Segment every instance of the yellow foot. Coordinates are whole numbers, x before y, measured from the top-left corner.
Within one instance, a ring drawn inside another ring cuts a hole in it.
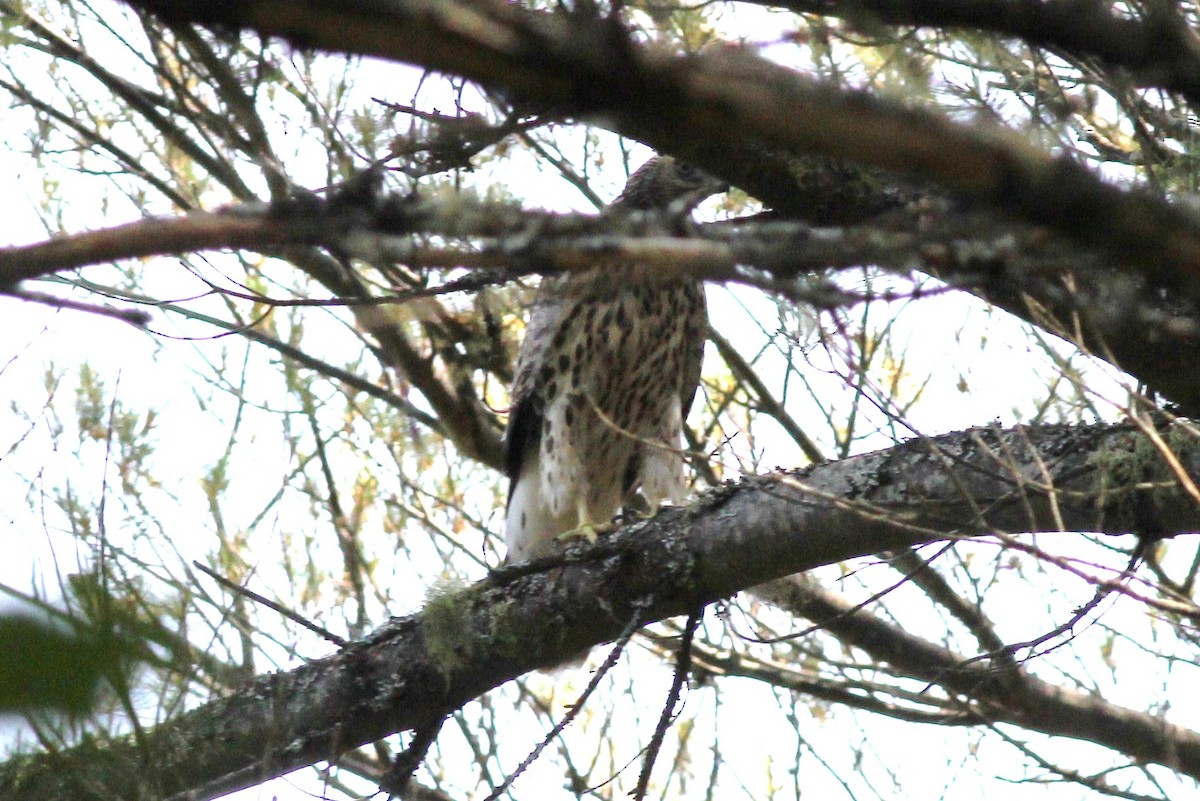
[[[586,522],[573,529],[561,533],[555,538],[560,542],[566,544],[576,541],[582,541],[588,544],[594,544],[600,534],[607,533],[616,527],[610,523],[601,524],[590,522]]]
[[[576,528],[568,530],[560,534],[555,538],[558,542],[566,544],[575,541],[581,540],[589,544],[594,544],[600,534],[608,532],[614,528],[613,523],[597,523],[593,521],[593,516],[587,502],[586,496],[581,494],[576,499],[576,511],[579,524]]]

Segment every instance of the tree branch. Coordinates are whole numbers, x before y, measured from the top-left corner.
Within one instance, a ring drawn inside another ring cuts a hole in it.
[[[0,767],[0,796],[27,799],[128,797],[148,789],[162,797],[212,798],[420,724],[530,670],[570,660],[584,648],[617,637],[635,613],[656,621],[773,579],[857,556],[955,536],[1052,529],[1057,518],[1070,530],[1130,531],[1152,508],[1162,531],[1174,533],[1200,529],[1200,509],[1174,501],[1174,484],[1141,434],[1129,426],[1047,427],[961,432],[798,471],[755,478],[708,493],[689,508],[670,510],[561,557],[512,566],[467,589],[437,596],[416,616],[394,620],[365,640],[288,672],[259,677],[247,690],[219,699],[144,734],[145,751],[128,741],[18,759]],[[1026,684],[1023,725],[1104,744],[1200,779],[1200,734],[1050,684]],[[979,670],[937,646],[915,640],[902,648],[893,634],[883,658],[989,705],[997,703]],[[1190,475],[1200,475],[1200,446],[1183,430],[1168,433]],[[869,633],[843,635],[869,648]],[[866,617],[849,616],[844,625],[864,628]]]
[[[1080,250],[1038,228],[999,221],[988,215],[946,212],[917,224],[815,228],[798,222],[766,221],[697,226],[689,239],[661,235],[670,224],[662,215],[557,215],[459,198],[449,202],[376,195],[357,205],[339,200],[336,191],[329,201],[306,195],[279,204],[248,204],[213,213],[199,212],[172,218],[153,218],[109,229],[65,236],[30,245],[0,249],[0,285],[95,263],[204,249],[243,248],[278,254],[286,247],[317,244],[371,261],[399,260],[417,267],[506,267],[507,275],[589,268],[599,263],[635,260],[663,275],[682,273],[711,280],[743,282],[817,305],[858,302],[850,295],[829,299],[802,295],[793,278],[826,269],[871,264],[906,272],[918,267],[1084,348],[1131,374],[1190,413],[1200,412],[1200,361],[1193,358],[1200,336],[1200,303],[1163,290],[1141,275],[1112,268],[1093,253]],[[439,292],[437,287],[398,292],[394,297],[365,296],[360,287],[345,287],[342,271],[312,266],[293,249],[293,258],[334,292],[334,301],[359,306],[398,302]],[[409,346],[397,345],[382,357],[414,378],[428,371],[424,359]],[[461,442],[491,465],[499,455],[492,436],[476,425]],[[472,241],[462,245],[426,246],[414,243],[414,232]],[[360,322],[370,331],[392,319],[363,310]]]
[[[1006,722],[1045,733],[1092,741],[1135,759],[1165,764],[1195,778],[1198,764],[1183,769],[1174,763],[1170,752],[1181,742],[1176,737],[1200,746],[1200,735],[1174,727],[1155,716],[1126,710],[1095,695],[1060,687],[1022,671],[1014,673],[1002,664],[975,662],[944,647],[922,639],[842,599],[838,595],[798,576],[754,588],[754,595],[812,621],[847,644],[860,649],[876,660],[890,664],[893,669],[943,687],[959,702],[964,714],[975,718],[975,722]],[[951,717],[948,722],[959,724],[960,720]]]
[[[862,26],[881,23],[893,25],[981,30],[1022,39],[1029,44],[1083,60],[1095,59],[1110,69],[1126,70],[1141,86],[1158,87],[1182,94],[1194,104],[1200,104],[1200,44],[1176,5],[1152,2],[1136,8],[1144,15],[1141,19],[1116,15],[1111,5],[1070,0],[1038,0],[1034,2],[1013,2],[1009,0],[924,0],[915,3],[896,0],[856,0],[847,3],[836,0],[786,0],[768,5],[781,6],[796,12],[841,17]]]
[[[132,5],[167,17],[280,36],[300,46],[383,57],[460,75],[487,87],[586,118],[680,156],[729,179],[773,207],[794,211],[795,181],[787,192],[736,169],[746,150],[812,153],[845,159],[937,183],[951,191],[1048,226],[1080,242],[1105,249],[1122,263],[1138,266],[1156,283],[1200,298],[1200,221],[1151,195],[1112,187],[1069,159],[1052,157],[998,132],[960,124],[895,103],[805,80],[798,74],[740,50],[723,49],[681,58],[634,43],[616,23],[565,14],[536,14],[497,0],[399,0],[383,5],[362,0],[332,6],[312,0],[248,0],[242,3],[128,0]]]

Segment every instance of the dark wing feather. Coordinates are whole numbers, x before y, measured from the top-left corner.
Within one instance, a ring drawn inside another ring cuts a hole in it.
[[[698,330],[688,342],[688,351],[685,355],[684,374],[684,379],[681,389],[681,415],[685,423],[698,392],[701,376],[704,350],[707,339],[707,326]]]
[[[528,453],[540,445],[540,433],[542,426],[542,415],[531,397],[512,404],[504,441],[504,461],[506,473],[510,481],[507,501],[511,502],[513,492],[517,484],[517,479]]]
[[[529,453],[540,444],[544,403],[540,376],[542,367],[551,349],[551,342],[562,318],[566,302],[560,286],[568,276],[544,278],[531,305],[530,317],[518,360],[510,400],[510,414],[504,438],[504,462],[506,474],[510,480],[508,499],[510,501],[523,464]]]

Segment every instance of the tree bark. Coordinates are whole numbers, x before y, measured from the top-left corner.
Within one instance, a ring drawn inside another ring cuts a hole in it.
[[[1200,529],[1200,511],[1162,458],[1161,445],[1169,441],[1179,465],[1190,476],[1200,476],[1200,453],[1194,430],[1182,423],[1151,438],[1132,425],[980,429],[907,442],[894,448],[796,471],[749,479],[708,492],[687,508],[665,510],[651,520],[626,526],[590,547],[576,546],[551,559],[507,567],[471,587],[435,596],[420,614],[392,621],[364,640],[290,671],[261,677],[244,689],[127,740],[12,760],[0,768],[0,796],[27,800],[141,798],[207,799],[322,760],[336,761],[339,753],[428,721],[530,670],[556,665],[635,626],[685,613],[749,587],[841,560],[949,538],[1035,531],[1149,532],[1164,536]],[[1156,718],[1032,681],[1006,711],[1031,728],[1093,741],[1200,779],[1200,736]],[[858,636],[837,627],[864,627],[862,619],[850,617],[830,629],[915,675],[941,685],[982,711],[999,703],[990,682],[975,684],[971,668],[946,670],[946,649],[883,631]],[[1151,742],[1137,734],[1155,730]]]

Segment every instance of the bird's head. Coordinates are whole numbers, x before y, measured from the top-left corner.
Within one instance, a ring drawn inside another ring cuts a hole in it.
[[[669,209],[683,213],[688,213],[704,200],[712,195],[729,190],[729,184],[693,166],[669,156],[658,156],[649,160],[631,175],[624,189],[611,205],[628,209]]]

